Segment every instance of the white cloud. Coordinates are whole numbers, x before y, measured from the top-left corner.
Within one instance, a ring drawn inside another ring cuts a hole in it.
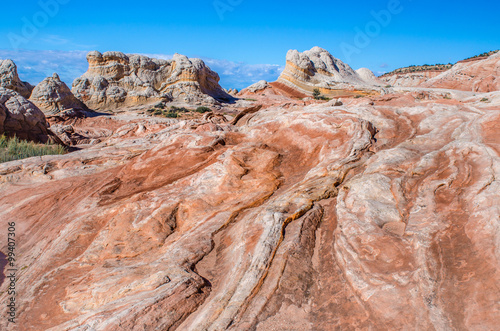
[[[86,58],[87,51],[49,51],[27,50],[0,50],[0,59],[11,59],[16,63],[21,80],[30,82],[33,85],[38,83],[55,72],[71,87],[73,80],[86,72],[88,65]],[[275,81],[283,70],[284,66],[273,64],[249,64],[224,60],[206,58],[202,58],[207,65],[214,71],[218,73],[221,79],[219,84],[226,88],[236,88],[241,89],[261,80]],[[171,59],[174,55],[164,54],[143,54],[150,57],[165,59]]]
[[[37,84],[45,78],[52,75],[54,73],[58,73],[61,79],[70,87],[74,79],[86,72],[88,65],[86,58],[87,51],[50,51],[28,50],[0,50],[0,59],[11,59],[16,63],[21,80],[27,81],[33,85]]]

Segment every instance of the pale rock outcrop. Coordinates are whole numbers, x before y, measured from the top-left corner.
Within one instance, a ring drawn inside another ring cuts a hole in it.
[[[4,60],[0,60],[0,87],[2,87],[13,90],[17,92],[26,99],[30,97],[31,91],[33,90],[33,86],[26,82],[22,82],[18,76],[17,67],[13,61],[9,59]]]
[[[102,54],[94,50],[87,55],[89,66],[88,71],[73,82],[72,91],[74,95],[92,109],[112,109],[124,106],[131,106],[167,100],[179,101],[189,103],[201,103],[212,104],[219,100],[230,100],[231,96],[220,87],[218,74],[214,72],[200,59],[191,59],[176,53],[171,60],[156,59],[136,54],[126,54],[119,52],[106,52]]]
[[[29,101],[31,101],[47,115],[59,115],[66,114],[71,117],[74,116],[83,116],[83,111],[88,110],[84,103],[76,98],[66,84],[60,80],[59,76],[55,72],[52,77],[48,77],[45,79],[34,88]]]
[[[244,90],[250,92],[254,93],[265,89],[270,87],[270,86],[268,82],[264,80],[260,80],[260,81],[251,85]]]
[[[310,93],[317,88],[324,94],[328,94],[330,90],[347,89],[351,89],[355,86],[357,87],[373,85],[366,81],[348,65],[333,56],[327,51],[319,47],[313,47],[311,50],[301,53],[296,50],[289,50],[286,57],[286,66],[279,78],[277,82],[287,85],[304,93]]]
[[[239,92],[238,90],[234,88],[231,88],[227,90],[225,88],[224,90],[225,92],[232,96],[236,96]]]
[[[4,134],[7,136],[15,136],[21,139],[44,143],[48,141],[49,137],[48,126],[43,112],[32,103],[13,90],[0,87],[0,135]]]
[[[363,81],[374,85],[384,85],[384,82],[380,81],[370,69],[366,68],[360,68],[356,70],[356,73],[360,76]]]

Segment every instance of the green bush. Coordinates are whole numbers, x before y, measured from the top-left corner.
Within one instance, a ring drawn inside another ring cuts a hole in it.
[[[201,107],[198,107],[195,111],[199,113],[204,113],[213,111],[209,108],[204,106],[199,106]]]
[[[486,98],[483,98],[479,101],[483,102],[487,102],[490,100]]]
[[[164,109],[165,107],[164,103],[159,103],[155,105],[154,108],[160,109]]]
[[[32,142],[20,140],[16,137],[9,139],[2,135],[0,138],[0,163],[36,156],[49,155],[53,155],[64,154],[66,151],[64,147],[59,145],[39,144]]]
[[[313,98],[317,100],[330,100],[330,99],[322,95],[321,94],[320,90],[317,88],[313,90]]]
[[[165,117],[170,118],[175,118],[179,117],[178,113],[176,112],[165,112],[164,115]]]
[[[171,105],[170,112],[178,112],[176,113],[183,112],[189,112],[190,110],[184,107],[180,107],[172,106]]]

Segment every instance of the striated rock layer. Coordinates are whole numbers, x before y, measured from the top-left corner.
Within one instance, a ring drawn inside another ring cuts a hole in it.
[[[98,110],[115,109],[119,107],[151,103],[164,100],[192,103],[213,103],[217,100],[228,100],[232,98],[219,86],[219,75],[208,68],[201,59],[189,59],[184,55],[175,54],[172,60],[153,59],[145,56],[132,54],[126,55],[120,52],[106,52],[102,54],[94,50],[88,54],[89,69],[84,75],[78,78],[73,82],[72,91],[76,97],[86,104],[89,108]]]
[[[496,129],[500,122],[499,101],[488,105],[475,99],[420,101],[409,95],[387,95],[383,97],[345,99],[343,107],[322,103],[305,106],[290,100],[277,106],[248,108],[230,122],[212,114],[190,121],[167,120],[161,128],[140,122],[116,130],[107,140],[86,150],[60,156],[27,159],[0,165],[0,232],[7,233],[7,222],[16,222],[18,281],[17,285],[18,323],[25,330],[389,330],[394,329],[443,330],[494,330],[500,318],[500,237],[500,140]],[[0,287],[0,301],[7,300],[6,284]],[[0,319],[0,329],[7,328],[7,319]]]

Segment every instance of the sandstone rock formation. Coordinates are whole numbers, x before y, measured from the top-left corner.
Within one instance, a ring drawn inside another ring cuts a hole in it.
[[[0,87],[0,135],[4,134],[9,137],[16,136],[20,139],[46,143],[49,138],[48,126],[46,119],[42,111],[29,101],[13,90]]]
[[[223,89],[225,92],[232,96],[235,96],[240,92],[236,89],[230,88],[229,90]]]
[[[260,81],[251,85],[245,89],[247,91],[253,93],[263,90],[270,87],[269,83],[268,82],[264,80],[260,80]]]
[[[17,92],[26,99],[30,97],[31,92],[33,88],[30,84],[26,82],[22,82],[18,76],[17,67],[13,61],[9,59],[4,60],[0,60],[0,87],[2,87],[13,90]]]
[[[359,68],[361,69],[357,69],[356,72],[363,81],[375,85],[384,85],[384,83],[378,79],[375,75],[370,69],[366,68]]]
[[[31,95],[30,100],[46,114],[44,115],[56,115],[67,114],[70,116],[82,116],[84,111],[88,110],[85,104],[76,98],[66,84],[60,80],[59,76],[55,72],[53,76],[45,79],[34,88]]]
[[[172,60],[153,59],[145,56],[132,54],[126,55],[120,52],[106,52],[102,54],[95,51],[88,54],[89,69],[85,74],[73,82],[72,91],[74,95],[92,109],[104,110],[127,106],[151,103],[166,100],[172,100],[190,103],[213,103],[217,100],[228,100],[232,97],[225,92],[218,83],[219,75],[208,68],[201,59],[189,59],[184,55],[175,54]]]
[[[446,88],[466,91],[485,92],[500,91],[500,51],[484,59],[471,60],[464,62],[460,62],[456,64],[449,70],[429,80],[421,85],[425,87]]]
[[[327,51],[319,47],[313,47],[311,50],[301,53],[296,50],[291,50],[287,53],[286,60],[286,66],[279,78],[277,82],[281,83],[297,90],[302,93],[311,94],[316,87],[324,94],[329,94],[334,90],[341,90],[371,86],[372,82],[365,81],[348,65],[333,56]]]
[[[500,95],[489,94],[490,103],[481,102],[472,92],[459,99],[419,100],[408,94],[390,94],[379,97],[343,99],[343,105],[335,107],[333,102],[305,105],[305,101],[282,97],[282,104],[246,109],[232,120],[207,114],[195,120],[166,119],[159,127],[143,121],[115,129],[106,141],[76,153],[0,164],[0,232],[7,233],[7,222],[16,221],[19,276],[17,284],[18,324],[27,330],[400,330],[495,330],[500,319],[499,299],[500,293],[500,208],[500,142],[497,128],[500,122]],[[0,288],[0,302],[7,299],[5,282]],[[0,318],[0,329],[7,329],[7,320]],[[2,241],[1,251],[5,253],[6,243]],[[101,125],[111,127],[106,120]]]

